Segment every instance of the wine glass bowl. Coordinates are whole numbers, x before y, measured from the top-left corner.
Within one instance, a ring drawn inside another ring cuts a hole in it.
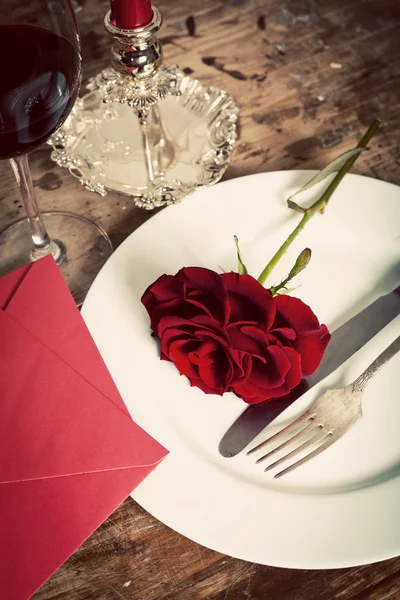
[[[68,40],[47,29],[33,25],[11,25],[0,25],[0,56],[5,57],[11,54],[12,60],[2,60],[0,67],[0,159],[13,158],[30,151],[47,140],[50,136],[64,121],[72,108],[79,89],[81,78],[81,59],[79,49],[74,47]]]
[[[28,3],[26,10],[16,11],[15,6],[4,7],[0,20],[0,158],[13,158],[30,151],[47,140],[54,131],[64,122],[72,108],[80,87],[82,74],[82,61],[79,34],[74,13],[68,0],[34,0],[33,6]],[[10,20],[7,15],[18,15]]]
[[[68,0],[33,0],[33,4],[20,3],[17,9],[3,10],[0,21],[0,159],[10,159],[27,215],[26,219],[13,224],[0,234],[0,274],[51,253],[61,267],[67,280],[75,282],[72,291],[82,297],[82,290],[79,284],[79,273],[75,272],[71,280],[72,257],[76,255],[70,246],[78,239],[80,248],[84,247],[89,261],[96,263],[96,254],[93,249],[97,249],[97,262],[93,267],[93,278],[112,250],[110,241],[105,231],[87,219],[61,211],[45,213],[44,220],[40,213],[35,196],[28,164],[27,154],[46,141],[68,117],[79,91],[82,75],[82,62],[79,35],[74,13]],[[85,288],[90,283],[87,275],[91,265],[85,264],[82,268],[85,275]],[[14,17],[10,23],[6,20],[10,12]]]

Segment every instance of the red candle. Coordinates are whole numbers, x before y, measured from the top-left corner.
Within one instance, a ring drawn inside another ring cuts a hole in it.
[[[152,11],[151,0],[111,0],[111,22],[117,27],[124,29],[132,29],[146,26],[151,20],[153,15]]]

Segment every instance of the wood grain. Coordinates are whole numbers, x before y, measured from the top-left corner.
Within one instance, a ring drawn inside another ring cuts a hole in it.
[[[340,152],[352,147],[372,120],[377,117],[382,120],[382,126],[369,151],[360,157],[353,171],[397,184],[400,179],[400,3],[396,0],[201,0],[161,0],[157,3],[165,19],[161,34],[166,62],[174,63],[204,83],[221,87],[235,96],[240,108],[240,135],[226,179],[257,172],[299,168],[320,168]],[[83,545],[34,596],[37,600],[400,600],[400,559],[349,569],[322,571],[287,570],[260,566],[226,557],[193,543],[159,523],[129,498]],[[133,206],[129,199],[113,194],[103,198],[86,191],[66,172],[51,163],[49,149],[43,146],[31,155],[31,166],[36,190],[42,209],[63,209],[93,218],[107,230],[116,246],[151,215]],[[109,6],[105,0],[78,0],[77,17],[82,37],[84,61],[84,81],[108,65],[109,43],[103,29],[103,17]],[[9,165],[3,162],[0,166],[0,228],[24,215]],[[34,23],[40,7],[40,0],[23,3],[12,0],[2,0],[2,11],[17,18],[26,14]]]

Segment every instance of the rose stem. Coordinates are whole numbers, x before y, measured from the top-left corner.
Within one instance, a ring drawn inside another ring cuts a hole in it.
[[[263,284],[283,255],[314,214],[323,210],[326,206],[333,193],[336,189],[346,174],[355,163],[359,154],[352,157],[341,167],[336,175],[322,195],[312,206],[305,210],[302,219],[263,270],[257,280]],[[380,126],[380,120],[375,120],[371,125],[356,147],[365,148]]]

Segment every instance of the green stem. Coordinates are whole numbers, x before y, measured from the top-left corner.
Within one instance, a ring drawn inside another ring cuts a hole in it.
[[[322,211],[326,207],[329,200],[336,189],[347,173],[356,161],[359,155],[355,155],[348,160],[339,170],[334,178],[318,200],[312,206],[305,210],[303,217],[295,228],[275,254],[258,277],[258,281],[263,284],[284,254],[292,243],[303,229],[312,216],[318,212]],[[365,148],[380,126],[380,120],[375,120],[371,125],[358,144],[357,147]]]
[[[269,289],[272,295],[273,296],[277,294],[282,288],[284,288],[289,281],[289,277],[288,277],[279,284],[270,288]]]
[[[307,210],[299,223],[269,262],[262,272],[258,278],[258,281],[263,284],[283,255],[295,239],[305,226],[311,217]]]

